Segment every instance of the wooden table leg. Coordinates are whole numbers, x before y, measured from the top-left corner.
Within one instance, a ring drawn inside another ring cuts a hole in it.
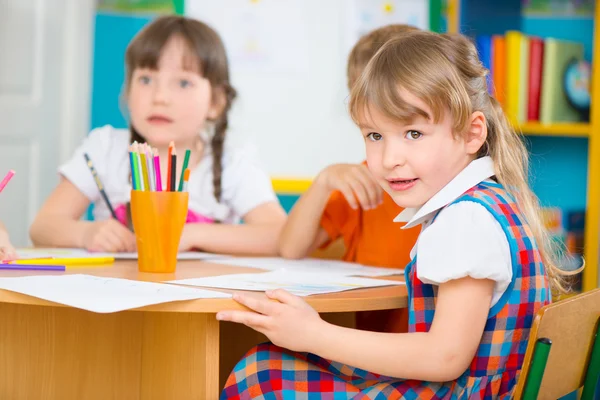
[[[219,324],[214,314],[182,313],[144,313],[141,364],[141,380],[140,384],[142,400],[174,399],[183,400],[190,399],[207,400],[218,399],[220,391],[219,382]]]

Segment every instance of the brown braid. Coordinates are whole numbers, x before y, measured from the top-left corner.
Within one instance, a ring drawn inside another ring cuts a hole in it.
[[[214,135],[211,141],[211,147],[213,155],[213,163],[212,167],[214,195],[217,202],[220,202],[222,193],[222,160],[225,134],[228,127],[228,112],[237,94],[234,88],[228,85],[223,88],[225,93],[225,106],[220,118],[216,122]]]

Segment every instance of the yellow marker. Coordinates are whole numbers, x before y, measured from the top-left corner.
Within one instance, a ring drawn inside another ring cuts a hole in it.
[[[388,13],[392,13],[394,9],[393,4],[390,2],[386,2],[384,5],[384,12],[390,14]]]
[[[67,266],[80,265],[97,265],[114,263],[114,257],[91,257],[89,258],[63,258],[41,259],[34,260],[30,259],[16,260],[10,262],[10,264],[43,265],[63,265]]]

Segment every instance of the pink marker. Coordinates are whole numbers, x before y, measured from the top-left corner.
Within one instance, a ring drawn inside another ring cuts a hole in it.
[[[4,178],[0,183],[0,192],[2,192],[10,180],[14,175],[15,174],[14,170],[10,170]]]

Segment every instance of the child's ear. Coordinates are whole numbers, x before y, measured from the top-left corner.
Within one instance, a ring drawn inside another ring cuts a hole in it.
[[[213,87],[212,94],[212,98],[210,108],[209,107],[207,118],[210,120],[214,120],[218,119],[223,112],[226,106],[226,102],[227,102],[225,93],[222,87]]]
[[[468,154],[474,155],[478,153],[480,149],[484,146],[487,138],[487,122],[485,117],[483,113],[479,111],[476,111],[471,114],[470,122],[468,126],[465,142],[466,149]]]

